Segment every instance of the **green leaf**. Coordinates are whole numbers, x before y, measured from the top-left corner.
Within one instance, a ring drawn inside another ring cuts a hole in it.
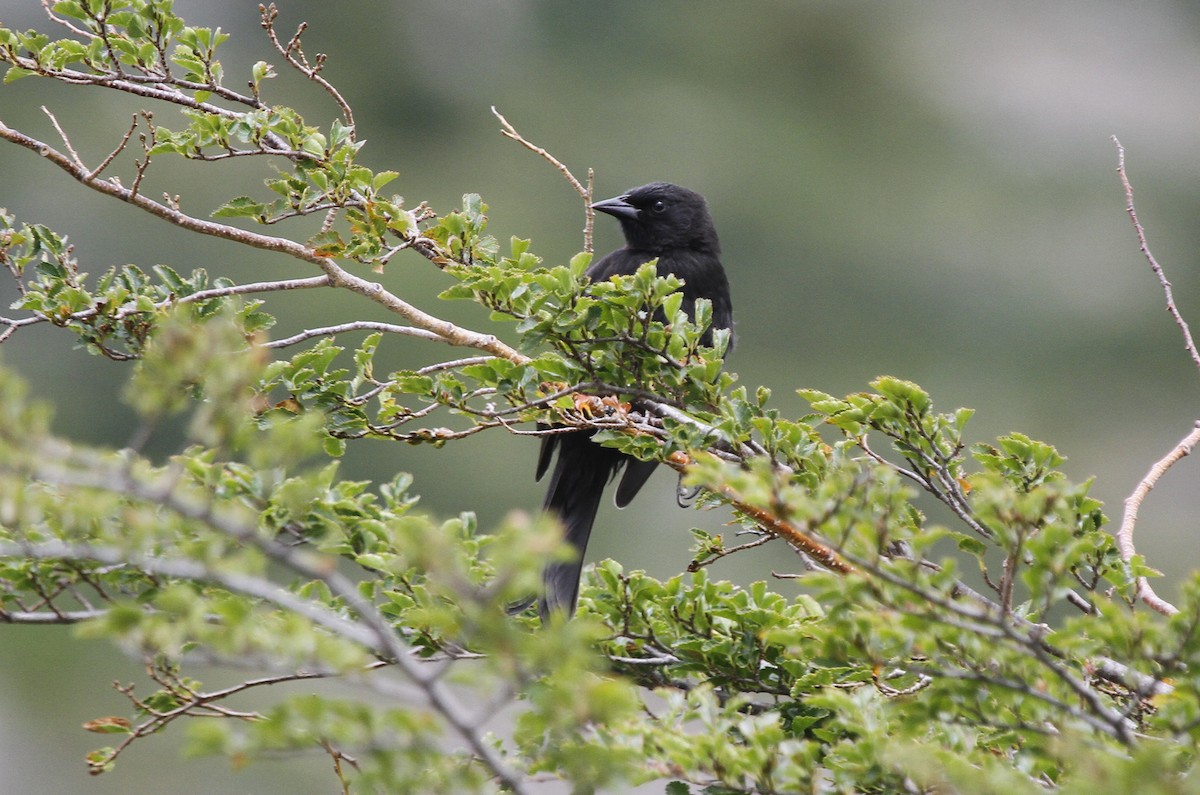
[[[53,4],[53,10],[58,14],[83,21],[89,18],[87,14],[79,3],[72,0],[61,0]]]
[[[399,172],[395,171],[381,171],[374,174],[371,185],[373,190],[377,192],[381,190],[386,185],[394,180],[399,176]]]
[[[6,84],[14,82],[19,79],[29,76],[37,74],[36,72],[17,66],[10,65],[4,76],[4,83]]]
[[[274,68],[270,63],[264,61],[257,61],[252,68],[252,80],[255,85],[260,84],[263,80],[277,77]]]
[[[332,458],[340,458],[345,455],[346,447],[346,440],[330,436],[325,436],[322,442],[324,453]]]

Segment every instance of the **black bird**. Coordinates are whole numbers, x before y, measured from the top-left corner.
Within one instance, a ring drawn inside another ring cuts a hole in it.
[[[587,275],[594,283],[618,275],[632,275],[644,263],[657,258],[658,276],[674,275],[684,281],[682,308],[693,319],[697,299],[708,299],[712,305],[712,322],[702,338],[705,345],[712,345],[712,329],[733,327],[730,289],[720,258],[718,237],[703,196],[670,183],[656,182],[630,190],[622,196],[594,203],[592,208],[618,218],[627,244],[589,265]],[[545,474],[557,448],[558,456],[543,507],[557,516],[565,529],[565,538],[577,553],[573,561],[551,563],[543,573],[543,590],[537,604],[543,623],[555,611],[563,611],[569,616],[574,613],[584,553],[605,485],[624,469],[614,500],[619,509],[630,503],[658,463],[642,461],[591,441],[592,432],[578,432],[543,436],[536,474],[538,481]]]

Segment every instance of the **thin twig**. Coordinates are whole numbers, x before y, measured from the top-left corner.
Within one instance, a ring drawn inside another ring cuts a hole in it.
[[[1126,210],[1134,227],[1140,250],[1158,279],[1165,296],[1167,310],[1183,334],[1186,348],[1196,366],[1200,369],[1200,356],[1188,325],[1174,301],[1172,286],[1163,269],[1149,249],[1145,231],[1138,217],[1133,198],[1133,189],[1127,174],[1125,163],[1125,149],[1114,134],[1111,138],[1118,150],[1118,172],[1126,197]],[[1145,497],[1165,472],[1176,462],[1190,453],[1200,439],[1200,421],[1195,429],[1152,467],[1125,502],[1124,518],[1117,537],[1122,556],[1128,562],[1136,553],[1133,541],[1133,532],[1136,525],[1138,510]],[[1145,576],[1137,578],[1138,596],[1151,608],[1166,615],[1172,615],[1179,611],[1175,606],[1158,596]]]
[[[44,105],[40,107],[50,120],[54,128],[59,135],[74,164],[81,169],[86,168],[67,135],[52,112]]]
[[[400,334],[435,341],[445,341],[442,337],[429,331],[409,326],[401,326],[396,324],[368,321],[354,321],[335,325],[310,329],[301,332],[289,337],[264,343],[262,347],[271,349],[287,347],[317,337],[331,336],[341,333],[365,330]]]
[[[494,357],[486,356],[478,356],[437,363],[423,367],[415,371],[418,375],[425,375],[450,369],[454,369],[466,366],[481,364],[491,361]]]
[[[506,118],[500,113],[496,107],[492,106],[491,111],[501,124],[503,135],[515,141],[544,159],[560,172],[585,203],[584,251],[591,253],[593,249],[592,238],[595,212],[592,206],[594,175],[592,168],[588,170],[588,183],[586,187],[575,177],[568,167],[542,147],[536,145],[524,138]]]
[[[594,201],[594,188],[595,174],[593,168],[589,166],[588,171],[587,192],[584,198],[585,202],[584,252],[593,253],[594,249],[593,238],[594,233],[595,211],[592,205]]]
[[[119,143],[109,155],[94,169],[88,173],[87,179],[91,180],[96,178],[126,147],[137,126],[138,117],[137,114],[133,114],[131,125]]]
[[[176,299],[176,303],[187,303],[206,300],[214,298],[263,292],[273,292],[324,287],[330,286],[330,280],[326,275],[318,276],[260,282],[250,282],[202,290]]]
[[[696,572],[702,568],[710,565],[723,558],[738,552],[763,545],[777,539],[777,536],[764,533],[754,540],[729,548],[723,548],[712,553],[710,557],[703,560],[694,560],[687,565],[687,572]]]
[[[253,688],[326,677],[326,673],[295,672],[247,681],[226,689],[212,692],[199,692],[188,686],[174,675],[148,663],[147,673],[151,680],[174,695],[178,705],[171,709],[156,709],[148,702],[135,696],[132,685],[114,684],[115,689],[131,701],[136,710],[148,716],[129,731],[121,742],[107,751],[100,760],[88,760],[89,766],[98,770],[114,761],[137,740],[157,733],[182,716],[222,717],[249,720],[262,719],[261,714],[235,711],[212,703]]]
[[[330,96],[338,106],[349,129],[349,140],[354,141],[356,136],[354,115],[349,104],[337,89],[319,74],[325,63],[325,55],[317,54],[315,67],[309,63],[301,47],[300,38],[308,23],[301,23],[296,32],[286,46],[281,43],[274,30],[274,23],[278,16],[278,10],[274,2],[268,5],[259,5],[261,25],[266,32],[272,44],[290,65],[306,77],[321,86]]]
[[[58,16],[53,11],[51,0],[41,0],[41,4],[45,12],[52,21],[63,26],[82,37],[90,39],[96,39],[95,34],[90,31],[80,28],[72,23],[68,20]]]
[[[543,148],[532,143],[523,137],[503,115],[495,107],[491,106],[492,112],[502,125],[502,134],[507,137],[519,143],[544,159],[559,170],[579,195],[586,200],[589,196],[588,190],[573,174],[564,164]]]
[[[1188,325],[1177,308],[1173,296],[1172,287],[1163,270],[1150,251],[1144,229],[1138,218],[1133,200],[1133,189],[1127,175],[1125,164],[1125,150],[1115,135],[1110,137],[1118,149],[1118,171],[1126,196],[1126,211],[1132,221],[1137,237],[1140,249],[1158,279],[1166,297],[1166,308],[1183,334],[1186,348],[1196,366],[1200,369],[1200,354],[1193,339]]]

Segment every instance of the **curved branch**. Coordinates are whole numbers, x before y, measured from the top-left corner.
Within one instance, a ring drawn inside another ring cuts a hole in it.
[[[1137,522],[1139,509],[1145,498],[1171,466],[1189,454],[1200,441],[1200,421],[1197,421],[1193,430],[1159,461],[1155,463],[1126,500],[1122,523],[1116,535],[1118,545],[1123,561],[1130,562],[1137,553],[1133,541],[1133,533]],[[1173,615],[1179,611],[1175,606],[1157,595],[1145,576],[1138,576],[1137,581],[1137,592],[1139,597],[1151,608],[1165,615]]]

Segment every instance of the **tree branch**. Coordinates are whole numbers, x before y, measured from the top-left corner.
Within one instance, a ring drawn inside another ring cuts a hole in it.
[[[225,572],[210,568],[193,559],[176,559],[157,555],[143,554],[127,549],[81,543],[75,544],[54,540],[38,542],[0,542],[0,557],[45,560],[91,561],[108,565],[124,565],[153,575],[200,582],[208,582],[235,592],[255,597],[308,620],[338,635],[378,653],[383,651],[375,634],[364,627],[318,604],[302,598],[265,579],[233,572]],[[73,478],[61,477],[57,482],[70,482]],[[53,474],[42,470],[39,475]]]
[[[1133,189],[1126,172],[1125,163],[1125,150],[1115,135],[1110,137],[1118,149],[1118,166],[1117,171],[1126,195],[1126,211],[1130,218],[1136,233],[1140,249],[1159,281],[1166,297],[1166,308],[1183,334],[1186,348],[1196,366],[1200,369],[1200,354],[1192,337],[1189,326],[1180,313],[1175,303],[1171,285],[1163,270],[1150,251],[1144,229],[1139,221],[1133,200]]]
[[[262,347],[271,349],[287,347],[317,337],[325,337],[347,332],[365,330],[392,333],[415,337],[432,341],[447,342],[444,338],[432,332],[417,328],[386,323],[369,321],[354,321],[340,324],[309,329],[286,338],[263,343]]]
[[[456,696],[441,679],[442,670],[425,671],[391,623],[380,613],[375,604],[363,597],[355,583],[321,560],[315,560],[307,550],[290,547],[262,535],[255,524],[228,513],[215,511],[212,504],[182,493],[173,475],[151,483],[86,451],[76,451],[62,442],[46,442],[30,465],[30,476],[40,481],[73,487],[98,489],[162,507],[181,517],[201,523],[224,536],[258,549],[269,559],[310,580],[321,582],[358,618],[354,621],[259,577],[217,570],[193,560],[179,560],[112,547],[56,541],[32,543],[0,542],[0,557],[90,560],[112,564],[125,563],[143,571],[181,579],[212,582],[230,590],[265,600],[361,645],[396,665],[421,691],[426,700],[509,792],[526,793],[522,778],[510,768],[496,749],[486,741]]]
[[[592,169],[588,169],[588,182],[586,187],[575,177],[568,167],[543,148],[532,143],[523,137],[515,128],[493,105],[490,110],[502,125],[502,135],[515,141],[544,159],[558,170],[582,199],[585,206],[584,251],[589,253],[593,251],[593,234],[595,211],[592,207],[592,192],[594,177]]]
[[[124,187],[117,180],[92,178],[89,171],[49,145],[0,123],[0,138],[28,149],[47,159],[88,188],[123,201],[181,228],[255,248],[284,254],[317,266],[325,273],[330,286],[346,289],[368,298],[404,318],[417,327],[430,332],[452,345],[475,348],[520,364],[527,363],[529,359],[495,337],[466,329],[427,313],[390,292],[377,282],[372,282],[348,272],[331,259],[321,256],[306,246],[289,239],[266,235],[198,218],[181,212],[173,201],[163,204]]]
[[[1193,430],[1159,461],[1155,463],[1126,500],[1122,523],[1116,535],[1117,542],[1123,560],[1131,562],[1136,553],[1133,537],[1141,504],[1169,468],[1191,452],[1200,441],[1200,421],[1197,421]],[[1137,594],[1149,607],[1165,615],[1173,615],[1179,611],[1174,605],[1158,596],[1145,576],[1138,576],[1137,581]]]
[[[285,47],[279,40],[274,29],[274,23],[278,17],[278,10],[274,2],[264,6],[260,3],[261,26],[266,32],[272,44],[288,63],[305,77],[321,86],[338,106],[350,131],[350,139],[355,141],[356,135],[354,115],[350,106],[338,90],[320,74],[325,61],[325,55],[317,54],[315,66],[309,63],[301,47],[300,37],[307,28],[307,23],[301,23],[293,36]]]

